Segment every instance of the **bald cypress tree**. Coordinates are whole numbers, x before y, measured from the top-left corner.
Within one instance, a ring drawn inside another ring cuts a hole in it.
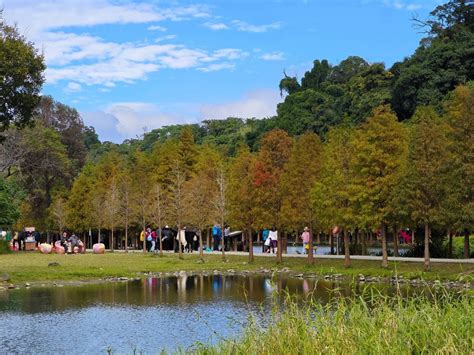
[[[355,227],[356,223],[356,218],[352,194],[352,190],[353,168],[352,164],[353,148],[353,129],[345,126],[340,126],[329,131],[326,144],[323,151],[323,164],[321,174],[314,187],[312,193],[312,197],[316,218],[326,225],[338,226],[342,230],[344,237],[344,251],[345,259],[344,264],[347,268],[351,265],[349,245],[349,231]]]
[[[393,112],[388,106],[381,106],[374,110],[373,115],[359,128],[354,145],[354,198],[358,207],[358,214],[368,225],[380,226],[382,237],[382,252],[383,256],[382,267],[388,267],[387,236],[387,227],[391,222],[390,217],[398,206],[395,202],[395,193],[397,185],[401,182],[403,168],[407,154],[406,131]]]
[[[410,130],[410,138],[408,162],[405,190],[409,197],[407,200],[412,219],[424,228],[424,270],[429,272],[430,266],[430,250],[429,250],[431,231],[433,225],[443,220],[442,202],[446,198],[448,181],[447,176],[448,166],[450,162],[449,143],[447,138],[448,126],[441,120],[432,107],[419,107],[415,113]]]
[[[450,127],[449,135],[451,156],[450,167],[452,178],[451,178],[449,198],[449,209],[452,213],[451,221],[454,228],[463,232],[464,236],[464,258],[470,258],[470,253],[469,236],[474,228],[474,114],[474,85],[472,82],[470,85],[458,87],[451,95],[447,101],[445,107],[447,121]]]
[[[301,231],[306,226],[310,227],[310,239],[308,257],[308,263],[313,264],[313,230],[315,226],[316,216],[312,202],[310,192],[314,188],[321,166],[322,145],[318,136],[313,133],[306,133],[296,139],[282,177],[281,188],[283,195],[281,211],[281,218],[283,223],[290,229],[296,232]]]

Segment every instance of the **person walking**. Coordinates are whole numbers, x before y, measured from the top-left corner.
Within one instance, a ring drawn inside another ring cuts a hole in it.
[[[275,227],[273,227],[269,234],[270,243],[271,251],[274,255],[277,251],[277,249],[278,233]]]
[[[157,238],[157,235],[155,231],[154,230],[150,232],[151,239],[151,243],[150,252],[154,252],[155,250]]]
[[[267,251],[268,247],[270,244],[266,242],[270,240],[268,239],[269,235],[269,231],[268,229],[264,229],[262,232],[262,239],[263,243],[262,248],[262,253],[268,252]]]
[[[173,250],[173,235],[172,230],[168,227],[170,226],[166,225],[162,232],[162,236],[163,246],[164,250]]]
[[[183,227],[178,233],[177,237],[176,235],[176,240],[178,241],[177,246],[179,252],[179,241],[181,241],[181,252],[184,252],[185,247],[187,246],[186,235],[186,227]]]
[[[224,230],[224,242],[225,250],[229,250],[230,238],[230,227],[228,226],[226,226]]]
[[[222,231],[219,225],[218,224],[214,224],[212,231],[213,237],[213,250],[215,251],[219,251],[220,239],[222,235]]]
[[[306,227],[305,226],[304,231],[300,237],[302,239],[303,243],[303,249],[302,253],[304,254],[308,254],[309,249],[309,245],[310,235],[308,227]]]

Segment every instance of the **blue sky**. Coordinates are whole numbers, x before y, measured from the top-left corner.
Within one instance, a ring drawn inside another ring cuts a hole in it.
[[[244,117],[267,117],[275,114],[276,104],[281,101],[277,87],[285,69],[288,74],[301,77],[315,59],[326,59],[335,64],[350,55],[358,55],[371,62],[383,62],[388,66],[412,53],[422,36],[412,26],[411,18],[415,14],[423,18],[441,1],[434,0],[288,0],[154,1],[110,0],[2,0],[6,22],[17,24],[21,32],[44,53],[48,67],[43,93],[79,110],[86,124],[95,127],[101,140],[119,141],[139,136],[144,132],[168,124],[198,122],[207,118]]]

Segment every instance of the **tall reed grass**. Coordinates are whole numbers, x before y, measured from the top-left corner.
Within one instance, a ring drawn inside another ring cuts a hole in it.
[[[281,311],[273,311],[270,323],[264,326],[252,317],[242,336],[237,339],[224,340],[215,345],[198,344],[187,351],[197,354],[419,354],[474,354],[474,299],[472,293],[457,294],[447,291],[437,295],[432,294],[405,298],[400,295],[396,297],[385,297],[381,295],[361,296],[352,299],[335,297],[330,303],[323,305],[310,301],[304,304],[288,297]]]

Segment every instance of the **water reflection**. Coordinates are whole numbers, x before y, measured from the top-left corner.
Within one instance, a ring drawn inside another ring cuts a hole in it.
[[[293,295],[309,296],[318,302],[325,303],[332,297],[336,295],[346,297],[367,292],[368,287],[375,288],[378,292],[389,295],[396,292],[396,287],[386,284],[368,285],[343,283],[313,279],[304,279],[289,277],[278,277],[273,279],[267,276],[213,275],[181,275],[177,277],[148,278],[143,280],[127,282],[58,287],[36,287],[0,293],[0,311],[28,313],[55,312],[75,308],[82,308],[103,305],[113,306],[118,305],[147,306],[159,304],[170,305],[178,305],[215,302],[220,300],[260,303],[268,301],[275,293],[283,298],[286,294]]]

